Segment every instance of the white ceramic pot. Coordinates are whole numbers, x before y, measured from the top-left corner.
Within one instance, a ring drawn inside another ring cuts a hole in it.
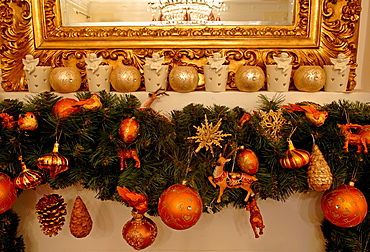
[[[325,65],[323,66],[326,76],[326,84],[325,82],[324,90],[328,92],[345,92],[347,88],[348,78],[349,78],[350,66],[346,66],[345,70],[341,73],[342,72],[338,69],[334,69],[334,65]]]
[[[150,69],[150,65],[144,65],[144,79],[146,91],[150,92],[154,92],[160,89],[166,90],[167,88],[168,65],[162,65],[159,71],[155,69]]]
[[[111,91],[110,90],[110,75],[112,70],[112,66],[104,65],[106,66],[99,66],[97,70],[94,73],[92,69],[86,69],[87,79],[88,83],[89,91],[93,92],[97,92],[105,90],[107,92]]]
[[[204,68],[205,87],[205,91],[210,92],[222,92],[226,91],[226,87],[228,76],[228,65],[223,65],[221,69],[217,72],[215,68],[211,68],[211,65],[206,65],[202,68]]]
[[[51,70],[52,70],[51,66],[36,66],[34,72],[33,70],[30,74],[29,71],[25,71],[27,83],[28,83],[28,88],[29,92],[35,93],[46,92],[50,92],[51,87],[50,86],[49,78]]]
[[[280,68],[277,67],[277,65],[266,65],[267,81],[267,91],[274,92],[287,92],[289,89],[290,79],[292,70],[292,66],[290,65],[288,69],[284,72],[284,70]]]

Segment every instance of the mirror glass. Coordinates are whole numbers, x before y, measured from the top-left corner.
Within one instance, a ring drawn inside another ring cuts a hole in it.
[[[295,0],[60,0],[60,4],[62,13],[62,26],[146,26],[185,25],[292,25],[294,21],[294,12]],[[179,10],[180,4],[183,8]]]

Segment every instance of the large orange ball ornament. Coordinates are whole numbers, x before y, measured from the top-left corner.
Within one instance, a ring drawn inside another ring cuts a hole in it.
[[[55,103],[53,107],[52,112],[53,116],[59,118],[66,118],[70,116],[71,114],[76,113],[80,111],[80,106],[76,107],[75,106],[78,101],[74,99],[70,98],[64,98]]]
[[[353,186],[353,184],[348,185],[342,185],[335,189],[330,191],[325,192],[321,200],[321,205],[325,218],[329,220],[333,224],[340,227],[353,227],[357,225],[363,221],[366,216],[368,210],[368,206],[365,198],[362,192]]]
[[[202,200],[198,192],[191,188],[185,185],[173,185],[168,188],[164,191],[160,197],[158,206],[158,210],[160,217],[165,224],[170,227],[177,230],[183,230],[187,229],[191,227],[197,223],[201,216],[203,207]]]
[[[1,214],[9,210],[14,203],[17,197],[17,190],[14,185],[12,180],[8,175],[4,173],[0,173],[0,214]]]
[[[134,141],[137,137],[139,133],[140,127],[139,123],[138,122],[135,117],[131,117],[133,118],[127,118],[122,121],[120,125],[119,132],[119,136],[121,140],[125,143],[130,143]]]
[[[144,249],[149,246],[154,242],[158,232],[156,224],[152,220],[133,210],[132,213],[133,218],[127,222],[124,226],[122,230],[122,235],[126,242],[132,247],[137,250]]]
[[[239,151],[238,152],[236,159],[238,165],[241,169],[242,170],[248,174],[252,175],[256,173],[258,173],[257,172],[259,168],[259,161],[257,156],[255,152],[250,149],[243,149]]]

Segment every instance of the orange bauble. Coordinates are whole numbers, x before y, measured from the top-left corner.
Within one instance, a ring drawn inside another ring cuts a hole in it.
[[[119,132],[119,136],[121,140],[125,143],[132,143],[137,137],[139,133],[140,127],[138,122],[135,117],[131,117],[133,118],[127,118],[122,121],[120,125]]]
[[[127,222],[124,226],[122,231],[122,235],[126,242],[135,249],[138,250],[144,249],[149,246],[153,243],[157,235],[157,227],[155,223],[151,219],[146,217],[134,210],[133,209],[132,214],[133,218]]]
[[[14,185],[12,180],[7,174],[3,173],[0,172],[0,214],[5,212],[11,208],[11,207],[14,203],[17,197],[17,190]]]
[[[158,207],[158,211],[161,218],[164,223],[168,226],[174,229],[178,230],[182,230],[187,229],[191,227],[197,223],[201,216],[203,207],[202,200],[198,192],[191,188],[187,186],[183,185],[173,185],[168,188],[164,191],[160,197]]]
[[[254,151],[253,151],[249,149],[243,149],[239,151],[236,158],[238,166],[245,172],[251,175],[256,174],[259,168],[259,163],[258,158]]]
[[[80,106],[74,107],[78,101],[74,99],[70,98],[64,98],[55,103],[53,107],[52,112],[53,116],[59,118],[65,118],[70,116],[71,114],[76,113],[80,111]]]
[[[353,227],[357,225],[363,221],[366,216],[368,210],[368,206],[365,198],[362,192],[353,186],[353,184],[348,185],[342,185],[335,189],[334,190],[325,192],[321,200],[321,205],[325,218],[329,220],[333,224],[340,227]]]

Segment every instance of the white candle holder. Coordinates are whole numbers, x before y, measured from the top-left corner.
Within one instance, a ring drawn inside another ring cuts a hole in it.
[[[289,89],[290,79],[292,70],[292,66],[290,65],[289,65],[287,70],[285,73],[283,69],[278,68],[277,65],[266,65],[267,81],[267,91],[274,92],[287,92]]]
[[[163,65],[164,61],[164,56],[160,57],[161,56],[157,53],[153,53],[151,58],[145,58],[147,62],[147,64],[143,66],[144,72],[144,82],[146,90],[146,91],[150,92],[154,92],[158,90],[159,89],[166,90],[167,88],[168,65]]]
[[[350,70],[350,66],[346,65],[349,63],[349,59],[347,56],[346,58],[344,54],[339,54],[337,59],[331,58],[330,57],[331,62],[335,65],[325,65],[323,66],[326,76],[326,82],[324,88],[325,91],[330,92],[345,92],[347,88],[347,86]]]
[[[24,67],[26,78],[28,84],[28,88],[29,92],[35,93],[44,92],[50,92],[51,87],[50,86],[49,77],[52,69],[51,66],[37,66],[38,62],[39,64],[39,59],[34,59],[32,55],[26,55],[26,58],[22,60]]]
[[[214,52],[213,57],[208,57],[207,60],[210,65],[207,65],[203,66],[204,71],[205,85],[205,90],[209,92],[222,92],[226,91],[226,87],[228,76],[228,66],[222,64],[226,61],[226,57],[221,57],[221,53],[215,53]]]
[[[93,92],[97,92],[102,91],[110,92],[110,75],[112,71],[112,66],[105,65],[103,66],[99,66],[97,70],[95,72],[91,69],[86,69],[87,79],[88,83],[89,91]]]

